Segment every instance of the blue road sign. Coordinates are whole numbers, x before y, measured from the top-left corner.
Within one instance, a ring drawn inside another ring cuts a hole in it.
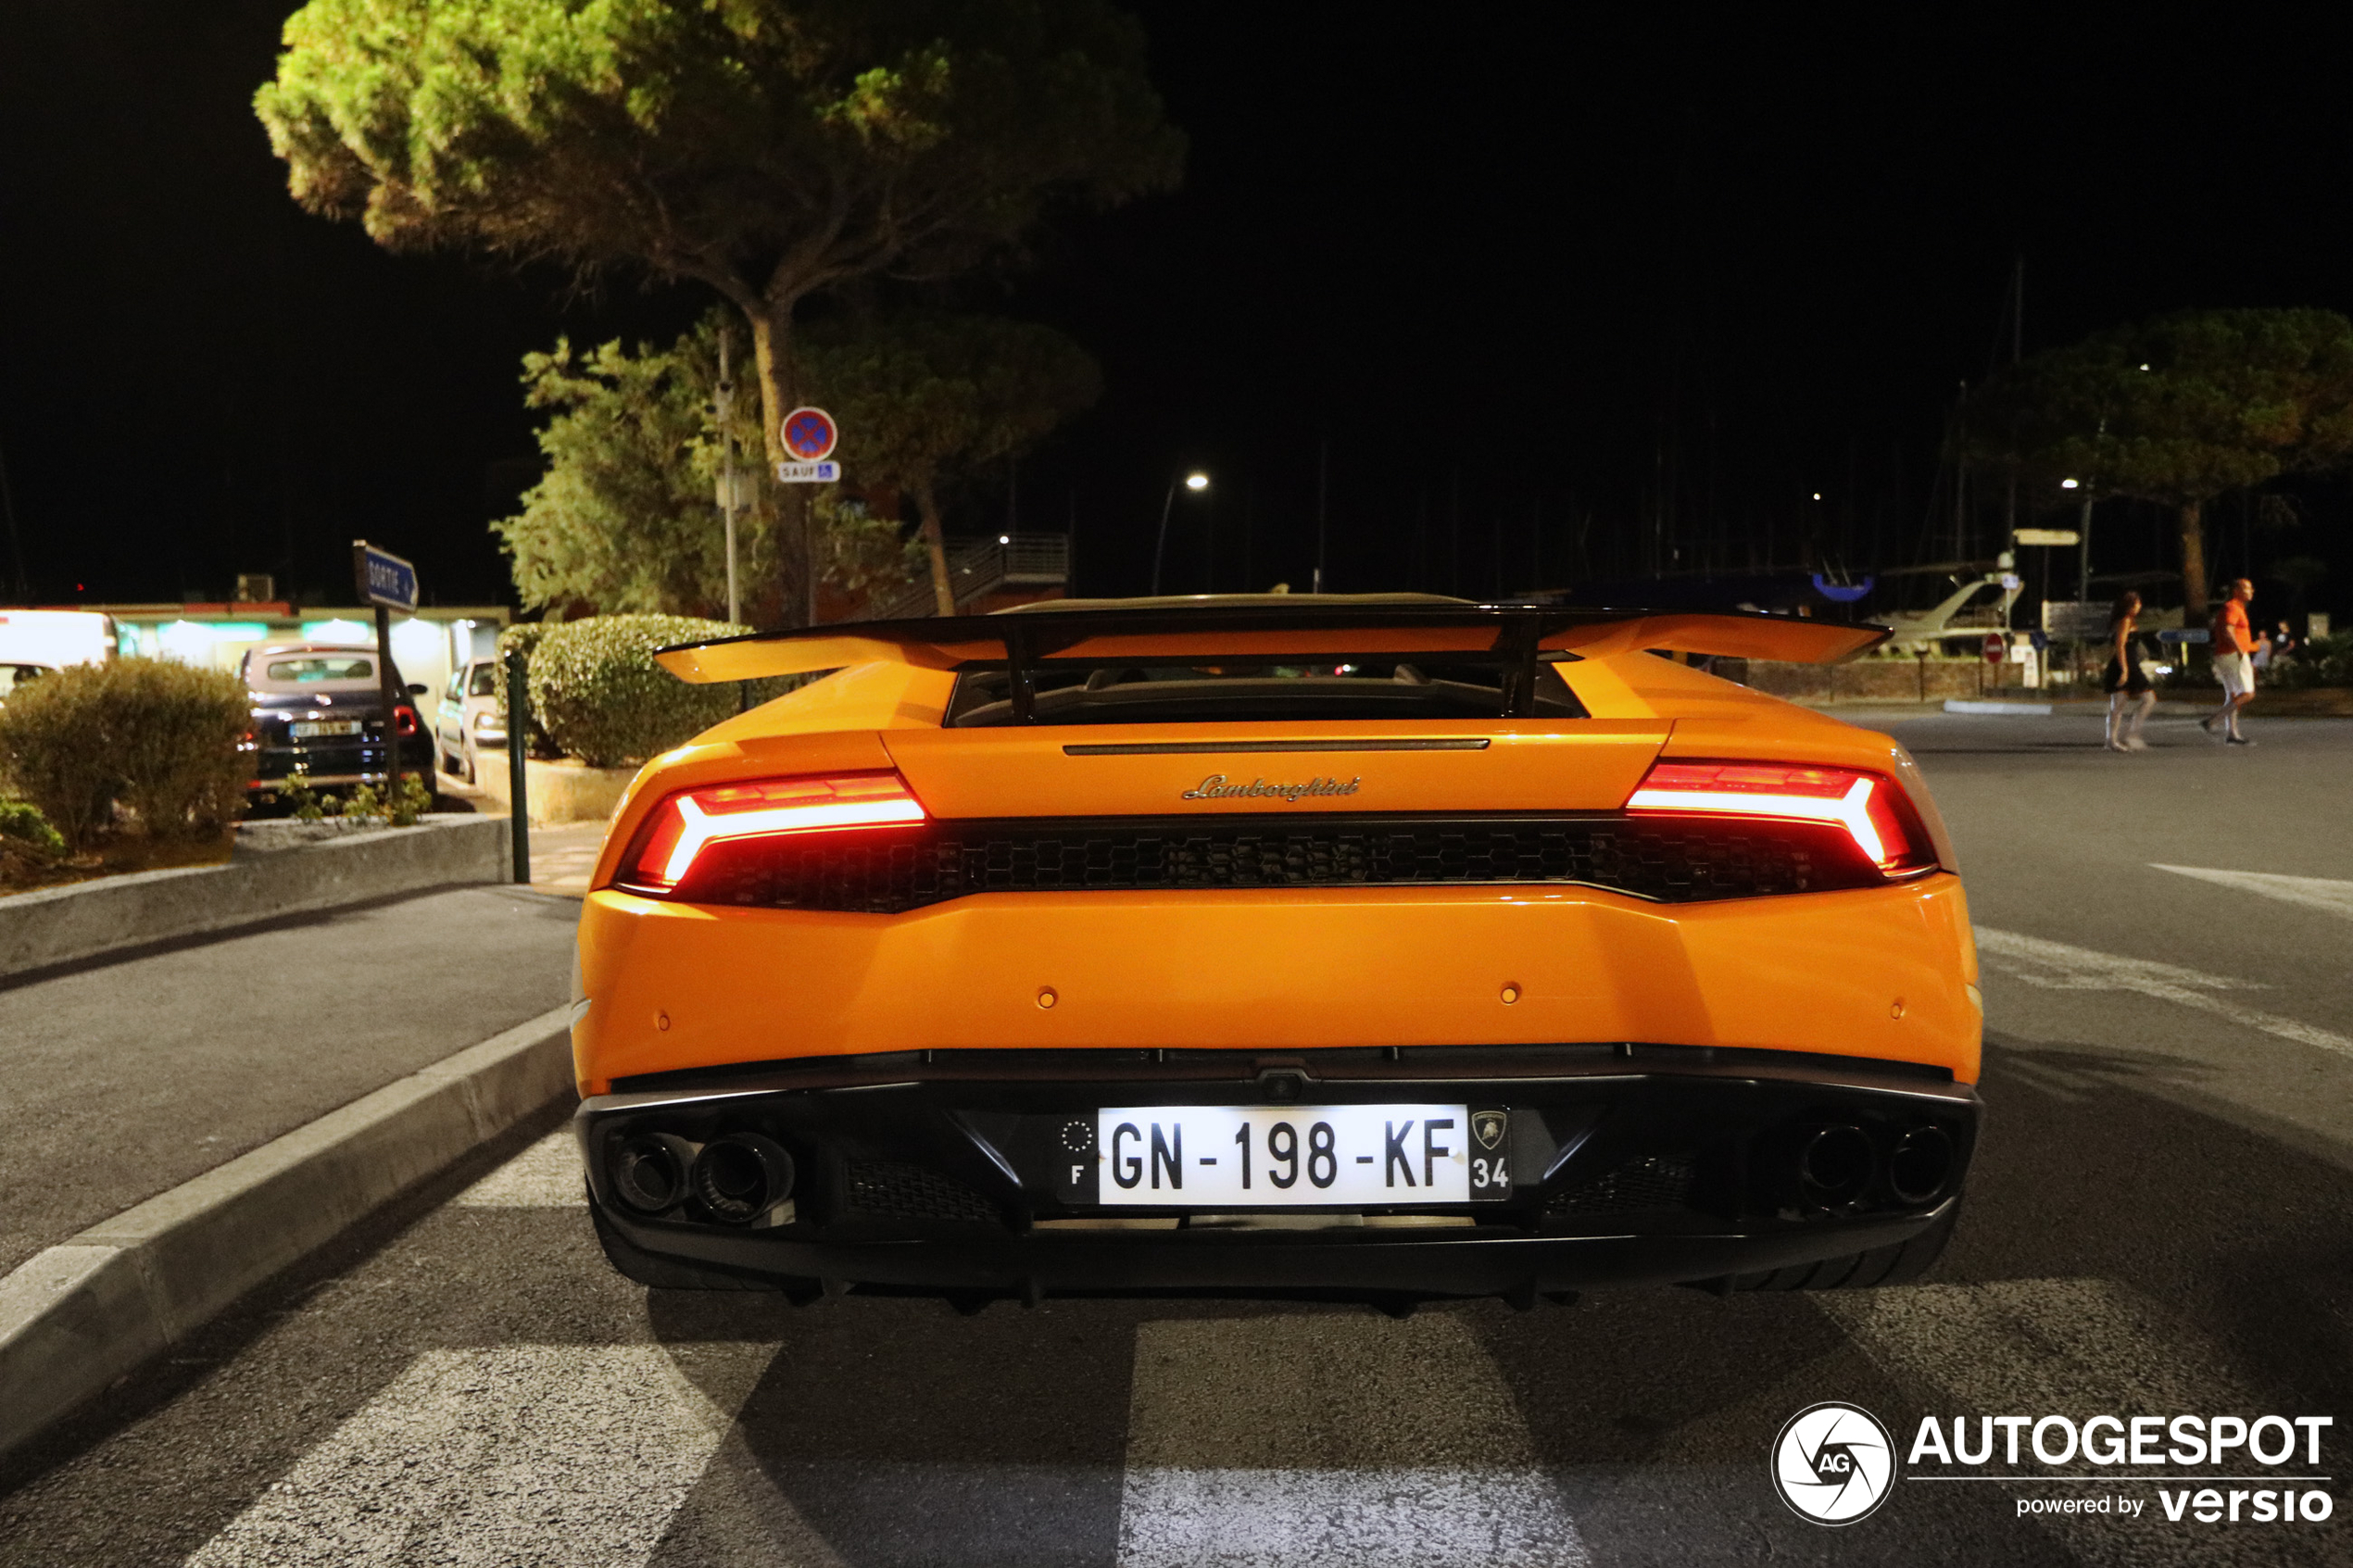
[[[354,541],[354,561],[358,590],[365,602],[400,611],[414,612],[418,600],[418,582],[415,569],[410,562],[361,541]]]
[[[2209,641],[2210,633],[2206,628],[2189,629],[2167,629],[2158,631],[2157,634],[2158,642],[2168,644],[2205,644]]]

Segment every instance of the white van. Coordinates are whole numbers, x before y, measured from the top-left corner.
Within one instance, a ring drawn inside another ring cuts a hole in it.
[[[0,702],[18,685],[66,666],[110,661],[116,654],[117,632],[111,617],[101,613],[78,611],[0,609]]]

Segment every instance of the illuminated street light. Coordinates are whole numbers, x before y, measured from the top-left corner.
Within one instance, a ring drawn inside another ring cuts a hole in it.
[[[2073,478],[2065,478],[2060,483],[2060,488],[2064,490],[2073,490],[2079,488],[2079,482]]]
[[[1151,592],[1155,597],[1161,591],[1162,568],[1166,534],[1174,496],[1179,482],[1173,478],[1164,500],[1164,508],[1155,546]],[[1205,491],[1210,486],[1210,475],[1199,470],[1184,474],[1180,483],[1189,492],[1196,494]]]

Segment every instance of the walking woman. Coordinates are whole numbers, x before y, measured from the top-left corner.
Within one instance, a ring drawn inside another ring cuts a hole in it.
[[[2127,590],[2118,596],[2112,608],[2109,628],[2111,656],[2105,673],[2105,689],[2108,695],[2105,746],[2112,751],[2136,751],[2147,749],[2141,734],[2143,723],[2156,702],[2153,683],[2145,667],[2145,652],[2133,634],[2143,601],[2137,592]],[[2129,722],[2125,719],[2126,708],[2132,708]]]

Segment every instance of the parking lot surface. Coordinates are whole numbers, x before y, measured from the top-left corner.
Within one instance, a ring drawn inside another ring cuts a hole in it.
[[[939,1303],[852,1298],[799,1311],[772,1297],[644,1291],[610,1272],[590,1237],[571,1150],[545,1125],[484,1155],[220,1323],[152,1378],[19,1463],[0,1506],[0,1564],[1173,1564],[2322,1563],[2353,1560],[2343,1487],[2353,1387],[2353,723],[2250,724],[2258,748],[2225,753],[2184,723],[2156,726],[2148,755],[2099,751],[2096,720],[1931,717],[1890,723],[1927,769],[1959,842],[1985,958],[1988,1124],[1957,1240],[1928,1284],[1877,1293],[1715,1297],[1687,1290],[1601,1294],[1521,1314],[1488,1301],[1390,1320],[1366,1311],[1226,1303],[1057,1301],[962,1318]],[[2333,1498],[2325,1522],[2169,1521],[2158,1484],[2085,1465],[1941,1484],[1936,1465],[1907,1464],[1879,1512],[1839,1530],[1800,1519],[1769,1485],[1768,1453],[1793,1413],[1834,1399],[1876,1413],[1906,1450],[1923,1416],[2231,1413],[2334,1417],[2299,1489]],[[2031,1499],[2108,1499],[2105,1512],[2021,1514]]]

